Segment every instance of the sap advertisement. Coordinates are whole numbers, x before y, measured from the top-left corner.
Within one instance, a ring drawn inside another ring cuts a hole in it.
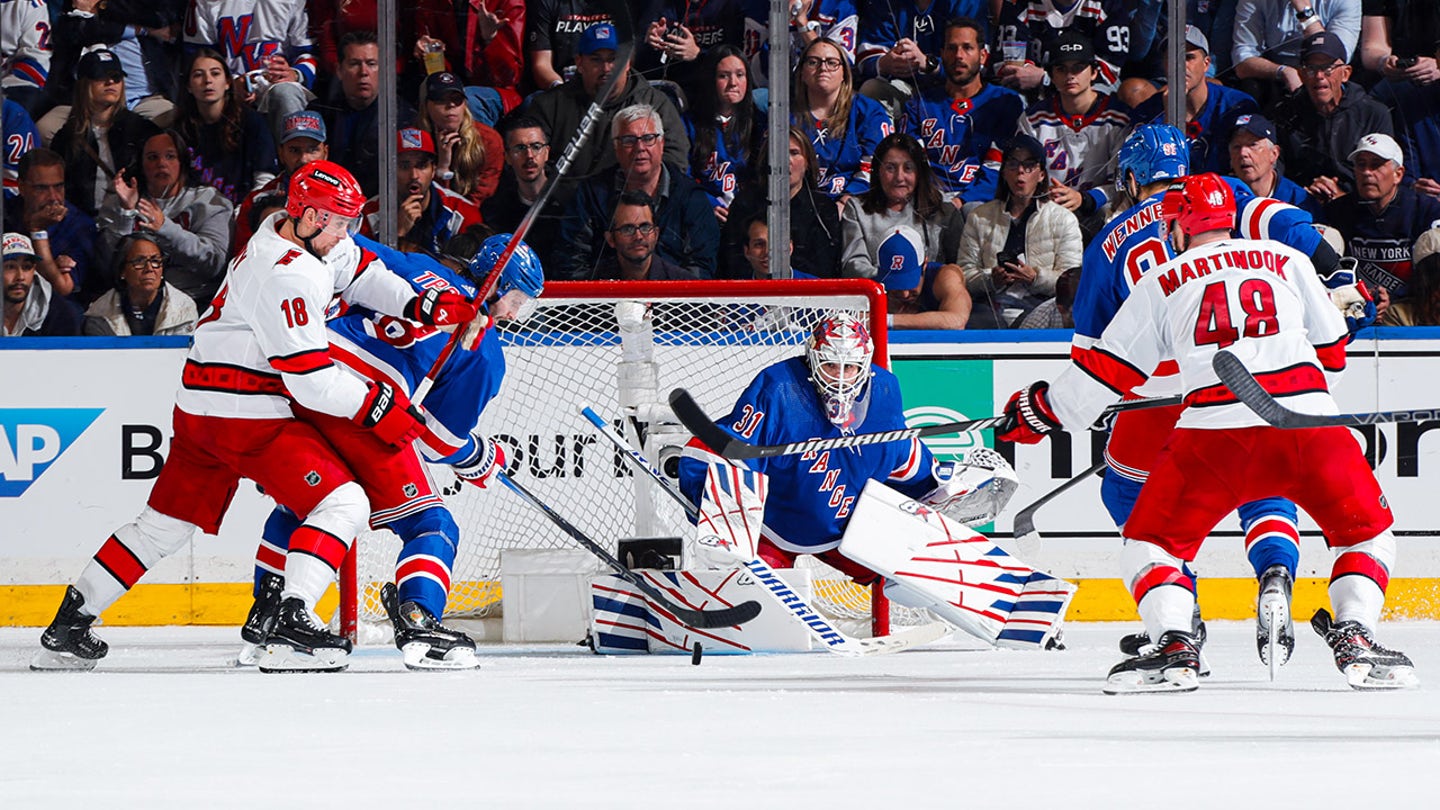
[[[172,402],[184,356],[183,338],[113,340],[8,339],[0,355],[0,507],[0,585],[69,582],[110,533],[139,513],[168,450]],[[994,334],[891,334],[891,364],[901,381],[911,427],[995,415],[1013,391],[1036,380],[1054,378],[1068,363],[1068,334],[1060,332],[1009,333],[1007,343],[993,340]],[[1440,468],[1440,421],[1360,428],[1355,431],[1392,503],[1401,550],[1395,576],[1440,576],[1440,505],[1435,484]],[[1350,346],[1350,368],[1336,393],[1343,412],[1430,407],[1440,404],[1440,388],[1430,384],[1440,373],[1440,329],[1374,330]],[[1046,506],[1034,518],[1041,537],[1018,550],[1031,562],[1068,577],[1114,577],[1119,537],[1098,499],[1098,479],[1090,478]],[[198,535],[187,553],[177,554],[148,574],[146,582],[238,582],[248,580],[254,547],[271,502],[249,485],[242,485],[218,537]],[[1008,508],[989,529],[999,537],[1009,536],[1011,515],[1099,460],[1104,433],[1062,434],[1037,446],[999,448],[1014,459],[1022,484]],[[1248,576],[1237,520],[1232,516],[1218,525],[1197,564],[1210,576]],[[1329,558],[1317,529],[1306,520],[1302,545],[1302,576],[1328,575]],[[927,438],[927,444],[941,458],[957,458],[992,439],[984,432]],[[526,426],[514,425],[510,432],[523,436]],[[1295,472],[1277,468],[1277,478]]]

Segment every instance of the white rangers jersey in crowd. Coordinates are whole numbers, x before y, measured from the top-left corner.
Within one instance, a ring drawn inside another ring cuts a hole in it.
[[[1081,115],[1068,115],[1063,109],[1057,96],[1052,95],[1029,106],[1019,121],[1018,132],[1034,137],[1045,149],[1044,159],[1047,173],[1051,180],[1081,191],[1099,187],[1107,191],[1113,185],[1117,169],[1116,162],[1119,149],[1130,129],[1130,109],[1125,105],[1102,92],[1088,111]]]
[[[47,6],[43,0],[0,0],[0,64],[4,64],[0,82],[5,88],[18,87],[43,88],[46,84],[51,58],[51,23]]]
[[[214,47],[225,57],[232,72],[236,75],[263,68],[269,57],[278,54],[286,57],[301,76],[302,83],[308,87],[313,86],[316,64],[312,51],[313,44],[309,34],[306,0],[190,0],[185,24],[184,41],[188,46],[204,45]]]
[[[1338,375],[1345,367],[1346,324],[1306,255],[1274,240],[1228,239],[1194,248],[1144,274],[1104,331],[1088,350],[1073,352],[1073,363],[1049,388],[1049,402],[1064,426],[1090,425],[1107,405],[1140,386],[1163,360],[1175,359],[1186,406],[1177,427],[1212,429],[1257,426],[1267,424],[1220,383],[1211,366],[1215,352],[1224,347],[1236,355],[1268,391],[1292,408],[1306,413],[1338,413],[1326,375]]]
[[[232,418],[270,419],[291,417],[290,399],[312,410],[347,418],[358,412],[368,391],[364,381],[331,362],[326,321],[333,304],[364,306],[381,313],[400,314],[415,294],[410,285],[348,239],[335,248],[336,259],[322,262],[276,232],[285,215],[277,212],[264,222],[246,246],[231,262],[225,283],[197,327],[182,375],[182,386],[176,398],[177,407],[190,414]]]
[[[853,62],[856,54],[859,22],[855,0],[805,0],[808,5],[807,19],[820,25],[817,36],[830,39],[841,47]],[[768,87],[769,7],[768,0],[746,0],[746,5],[743,45],[752,87]],[[804,45],[804,41],[792,21],[790,64],[795,65]]]

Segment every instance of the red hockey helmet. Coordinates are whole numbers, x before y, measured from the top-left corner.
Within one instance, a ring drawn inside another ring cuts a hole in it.
[[[326,228],[335,218],[345,224],[352,234],[358,226],[366,197],[358,182],[348,170],[331,161],[317,160],[306,164],[295,170],[290,181],[286,205],[286,214],[297,219],[309,208],[315,208],[321,215],[321,228]]]
[[[1236,211],[1234,195],[1228,183],[1215,173],[1205,173],[1184,178],[1166,192],[1161,202],[1161,216],[1163,220],[1175,223],[1187,236],[1214,230],[1232,230],[1236,219]]]

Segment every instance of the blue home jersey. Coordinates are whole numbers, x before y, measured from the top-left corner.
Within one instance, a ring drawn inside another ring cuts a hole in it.
[[[727,133],[725,125],[714,122],[704,124],[717,129],[714,149],[702,159],[691,153],[690,174],[710,198],[712,205],[728,207],[733,201],[736,191],[740,184],[754,178],[765,147],[767,117],[765,113],[757,110],[747,142],[737,143],[737,135]],[[687,114],[684,119],[690,142],[696,144],[697,124]]]
[[[967,202],[993,200],[997,186],[1002,145],[1014,135],[1025,106],[1022,97],[1013,91],[997,85],[987,84],[972,98],[957,102],[943,87],[925,90],[911,97],[904,107],[902,129],[922,143],[928,157],[934,179],[940,191],[948,198],[959,195]]]
[[[933,456],[918,440],[911,440],[752,460],[744,463],[770,476],[770,493],[764,513],[768,539],[784,551],[815,554],[837,547],[861,491],[869,480],[885,481],[915,498],[934,488]],[[805,357],[793,357],[763,369],[740,396],[732,413],[716,422],[723,430],[748,442],[767,445],[846,435],[824,416]],[[855,432],[865,433],[906,428],[897,378],[889,371],[874,366],[868,411]],[[694,440],[680,461],[680,485],[686,496],[698,504],[709,460],[716,458]]]
[[[842,137],[831,136],[831,128],[824,122],[816,121],[803,112],[792,114],[792,120],[801,130],[811,136],[819,169],[819,189],[830,198],[838,198],[844,194],[861,195],[870,188],[871,162],[878,143],[894,130],[891,118],[882,105],[870,98],[857,94],[853,96],[849,119]],[[802,117],[809,120],[797,120]]]

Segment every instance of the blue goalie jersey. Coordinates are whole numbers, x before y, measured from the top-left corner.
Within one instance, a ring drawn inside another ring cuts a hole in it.
[[[499,391],[506,367],[496,329],[490,328],[475,351],[457,350],[448,360],[422,406],[431,417],[428,424],[435,438],[425,437],[421,444],[428,460],[445,464],[470,458],[477,449],[472,432],[484,407]],[[379,315],[365,310],[352,310],[328,322],[332,354],[338,361],[374,379],[386,379],[412,395],[451,336],[447,333],[400,318]],[[419,292],[430,289],[451,289],[473,297],[476,292],[475,286],[425,254],[400,252],[362,237],[355,237],[361,248],[377,255],[391,271],[405,278]]]
[[[869,480],[886,481],[905,494],[918,498],[935,487],[932,454],[917,439],[752,460],[743,463],[770,476],[770,494],[765,506],[766,538],[782,550],[795,553],[817,554],[837,547],[861,491]],[[804,357],[793,357],[765,368],[747,387],[728,416],[716,422],[726,432],[751,443],[767,445],[846,435],[825,417]],[[897,378],[887,370],[873,366],[868,413],[854,432],[865,433],[906,428]],[[708,465],[719,458],[693,439],[680,462],[681,491],[693,502],[699,503]]]

